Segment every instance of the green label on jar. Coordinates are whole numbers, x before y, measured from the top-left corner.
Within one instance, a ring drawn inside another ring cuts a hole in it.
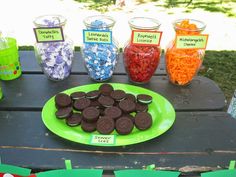
[[[115,140],[116,136],[114,135],[92,135],[91,138],[90,144],[101,145],[113,145],[115,144]]]
[[[177,35],[176,38],[176,48],[181,49],[206,49],[206,47],[208,39],[208,35],[204,35],[206,34],[202,35]]]
[[[102,30],[83,30],[83,42],[86,43],[95,43],[108,44],[112,44],[112,31]]]
[[[132,33],[131,39],[131,43],[137,45],[154,45],[158,46],[160,45],[161,35],[162,37],[162,32],[156,31],[147,31],[141,30],[143,31],[137,30],[133,30]]]
[[[60,27],[46,27],[44,28],[34,28],[34,31],[36,39],[38,43],[49,42],[62,42],[64,41],[64,37],[62,28]]]

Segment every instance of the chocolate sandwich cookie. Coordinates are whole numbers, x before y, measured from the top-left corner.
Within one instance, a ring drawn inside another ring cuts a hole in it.
[[[113,131],[115,127],[115,123],[113,119],[106,116],[102,118],[100,118],[98,119],[96,127],[97,131],[102,134],[109,134]]]
[[[109,107],[113,106],[114,102],[114,101],[111,97],[107,96],[100,96],[98,99],[98,101],[101,105],[105,107]]]
[[[110,117],[115,120],[121,116],[122,114],[122,113],[121,109],[115,106],[111,106],[113,107],[109,107],[105,109],[104,113],[105,115]]]
[[[124,99],[126,95],[126,93],[122,90],[113,90],[110,95],[111,97],[112,98],[116,101],[120,101]]]
[[[99,97],[100,95],[100,91],[98,90],[92,90],[94,91],[87,92],[87,93],[86,97],[92,100],[93,99],[95,99]]]
[[[122,117],[126,117],[132,120],[133,124],[134,122],[134,116],[130,114],[123,114]]]
[[[73,105],[74,109],[76,110],[81,111],[90,106],[91,102],[88,98],[82,98],[77,100],[76,100]]]
[[[140,112],[136,114],[135,117],[134,121],[135,123],[136,128],[140,130],[145,130],[151,127],[152,123],[152,118],[151,114],[150,114],[147,112]]]
[[[130,113],[136,110],[135,109],[136,106],[134,102],[128,99],[124,100],[122,100],[119,104],[120,109],[125,113]]]
[[[112,86],[112,85],[105,83],[103,84],[99,87],[99,90],[102,95],[109,96],[110,94],[114,89]]]
[[[138,112],[147,112],[148,110],[148,105],[146,104],[140,103],[136,103],[136,109],[135,107],[137,113]]]
[[[88,122],[93,122],[97,121],[98,118],[100,114],[100,112],[97,108],[93,107],[88,107],[86,108],[82,111],[83,119],[84,120]]]
[[[81,122],[81,127],[83,131],[88,132],[92,132],[96,130],[96,122],[87,122],[83,120]]]
[[[102,106],[98,101],[99,100],[91,100],[91,102],[90,106],[94,107],[99,108]]]
[[[140,94],[138,95],[137,96],[137,101],[144,104],[150,104],[152,101],[152,97],[149,95],[144,94]]]
[[[55,103],[58,109],[59,108],[71,106],[72,102],[71,97],[64,93],[60,93],[56,95],[55,98]]]
[[[71,116],[66,119],[66,121],[67,125],[72,126],[72,127],[80,125],[82,120],[82,115],[79,113],[73,113]]]
[[[117,121],[116,119],[115,127],[118,134],[122,135],[126,135],[132,132],[134,125],[133,121],[129,118],[125,117],[123,117],[119,118]]]
[[[79,92],[74,92],[70,94],[71,99],[75,101],[76,100],[83,98],[87,97],[86,96],[86,93],[81,91],[77,91]]]
[[[136,102],[136,98],[135,95],[131,94],[132,93],[127,93],[125,97],[125,99],[128,99],[134,102]]]
[[[56,117],[59,119],[63,119],[71,116],[73,112],[73,111],[72,107],[67,107],[63,108],[59,108],[55,113]]]

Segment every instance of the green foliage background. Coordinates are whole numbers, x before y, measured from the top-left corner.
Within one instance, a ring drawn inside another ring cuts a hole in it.
[[[227,101],[227,105],[228,105],[233,95],[234,91],[236,88],[236,51],[206,51],[205,59],[204,60],[203,65],[203,69],[198,73],[201,75],[209,78],[215,81],[223,91],[226,97]]]
[[[236,0],[136,0],[136,4],[140,4],[148,2],[156,2],[156,6],[163,7],[169,9],[177,7],[183,7],[185,12],[187,12],[191,13],[192,10],[197,9],[202,9],[206,11],[213,12],[220,12],[225,14],[230,17],[236,17]],[[74,0],[77,2],[82,3],[86,3],[86,7],[89,9],[98,10],[96,11],[104,12],[108,11],[109,7],[110,6],[115,4],[117,0]]]

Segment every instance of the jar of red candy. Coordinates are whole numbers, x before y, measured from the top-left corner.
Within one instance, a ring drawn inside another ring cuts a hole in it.
[[[160,59],[161,54],[160,41],[161,34],[158,30],[160,26],[160,22],[152,18],[142,17],[135,17],[129,20],[129,24],[132,31],[131,39],[126,43],[124,50],[124,65],[129,78],[132,82],[139,83],[146,83],[150,80],[158,66]]]

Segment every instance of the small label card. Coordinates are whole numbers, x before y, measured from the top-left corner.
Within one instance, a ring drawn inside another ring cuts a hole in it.
[[[150,45],[154,46],[152,45],[158,46],[160,45],[161,35],[162,37],[162,32],[158,31],[151,31],[137,30],[133,30],[131,36],[131,43],[135,45]]]
[[[114,135],[94,135],[94,133],[91,137],[91,139],[90,144],[103,145],[114,145],[116,140],[116,136]]]
[[[64,37],[62,28],[60,27],[47,27],[45,28],[34,28],[34,31],[36,39],[38,43],[49,42],[62,42],[64,41]]]
[[[112,44],[112,31],[102,30],[83,30],[83,42],[86,43],[95,43],[108,44]]]
[[[176,48],[181,49],[206,49],[206,47],[208,39],[208,35],[202,34],[204,35],[177,35],[176,38]]]

